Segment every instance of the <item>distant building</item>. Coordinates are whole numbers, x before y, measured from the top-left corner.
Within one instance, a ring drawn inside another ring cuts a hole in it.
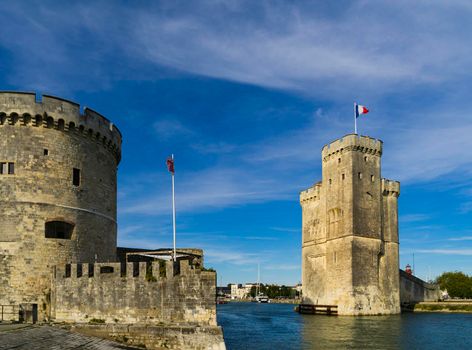
[[[229,284],[228,287],[230,287],[230,298],[233,299],[242,299],[246,298],[247,294],[247,292],[246,288],[241,285],[243,284]]]
[[[244,287],[246,291],[246,298],[249,298],[251,296],[251,292],[252,288],[256,288],[257,287],[257,283],[246,283],[244,286]]]
[[[221,297],[225,297],[230,298],[231,296],[231,289],[230,285],[226,286],[223,286],[217,287],[217,296]]]
[[[298,284],[291,288],[293,288],[300,296],[302,292],[302,284],[300,283]]]

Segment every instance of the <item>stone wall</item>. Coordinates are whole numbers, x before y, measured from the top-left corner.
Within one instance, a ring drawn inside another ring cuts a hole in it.
[[[178,324],[216,326],[216,273],[196,269],[189,265],[187,260],[180,260],[180,269],[174,268],[173,262],[167,262],[164,269],[159,267],[159,262],[154,262],[150,265],[145,262],[121,264],[121,263],[73,264],[68,268],[55,268],[52,292],[52,317],[56,322],[87,323],[94,319],[109,323],[128,324],[132,323],[161,324]],[[180,272],[174,275],[174,271]]]
[[[51,266],[74,262],[116,261],[116,182],[117,168],[120,158],[121,134],[109,120],[86,107],[82,112],[78,104],[51,96],[37,96],[31,93],[0,92],[0,163],[13,163],[13,174],[3,172],[0,177],[0,305],[38,304],[39,320],[47,319],[50,303]],[[45,223],[53,221],[68,223],[73,227],[69,238],[47,237],[45,233]],[[79,185],[73,183],[73,168],[80,169]]]
[[[412,304],[425,301],[437,301],[441,298],[440,290],[438,285],[428,283],[414,276],[409,274],[402,270],[400,270],[400,299],[402,305],[407,304]]]
[[[106,338],[124,343],[133,346],[145,346],[146,349],[165,349],[218,350],[226,350],[221,327],[216,326],[160,325],[107,324],[103,325],[81,324],[76,324],[71,327],[71,331],[82,333],[88,335]]]

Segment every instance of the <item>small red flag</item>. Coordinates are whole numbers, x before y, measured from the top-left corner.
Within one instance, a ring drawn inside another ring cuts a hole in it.
[[[174,166],[174,161],[173,157],[168,157],[166,162],[167,166],[169,172],[173,174],[175,173]]]

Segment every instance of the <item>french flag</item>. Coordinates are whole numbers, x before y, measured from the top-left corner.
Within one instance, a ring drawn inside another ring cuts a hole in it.
[[[360,105],[359,106],[356,102],[354,107],[355,109],[355,113],[357,119],[361,114],[366,114],[370,111],[364,106]]]

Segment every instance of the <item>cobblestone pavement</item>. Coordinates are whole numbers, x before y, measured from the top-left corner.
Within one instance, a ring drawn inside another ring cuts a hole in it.
[[[131,347],[111,341],[70,332],[59,328],[48,326],[33,326],[20,328],[16,328],[0,325],[0,350],[10,349],[21,350],[63,350],[76,349],[97,350],[126,349],[133,350],[138,348]]]

